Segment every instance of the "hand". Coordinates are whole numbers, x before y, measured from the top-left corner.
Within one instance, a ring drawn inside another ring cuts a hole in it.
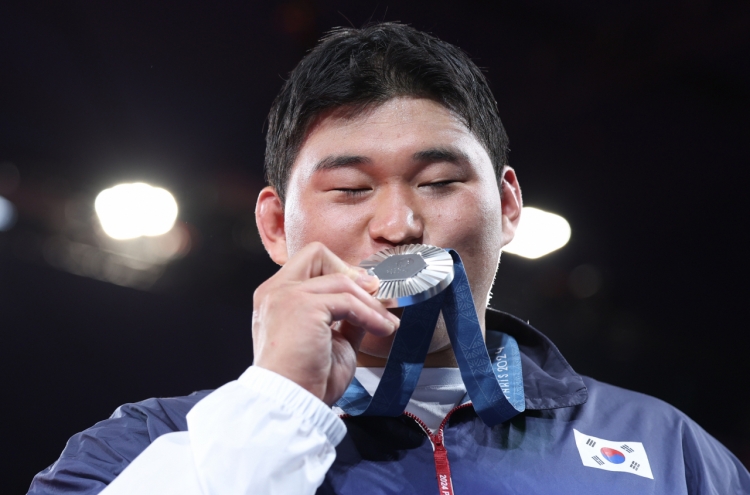
[[[356,355],[365,332],[384,337],[391,335],[399,325],[399,319],[386,310],[372,295],[378,289],[378,279],[367,274],[365,270],[345,263],[321,243],[311,243],[294,256],[272,277],[258,287],[254,294],[254,305],[252,325],[254,364],[279,374],[295,382],[331,406],[341,397],[352,379],[356,366]]]

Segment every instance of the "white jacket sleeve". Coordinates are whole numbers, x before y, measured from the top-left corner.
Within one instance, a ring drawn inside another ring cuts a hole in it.
[[[277,374],[252,365],[240,378],[221,387],[200,401],[187,415],[188,431],[167,434],[158,438],[127,467],[101,494],[107,495],[132,494],[188,495],[257,494],[312,494],[319,487],[335,458],[335,447],[347,433],[344,424],[324,403],[295,383]]]

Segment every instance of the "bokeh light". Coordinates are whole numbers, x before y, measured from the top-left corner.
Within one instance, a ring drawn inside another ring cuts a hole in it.
[[[569,223],[562,216],[531,207],[524,207],[522,211],[521,220],[513,240],[502,251],[531,259],[535,259],[550,253],[564,246],[570,240],[571,230]]]
[[[0,231],[6,231],[11,229],[15,223],[17,214],[16,213],[16,209],[12,203],[6,199],[0,196]]]
[[[145,236],[158,236],[169,232],[174,225],[178,212],[178,207],[173,195],[164,189],[151,186],[144,183],[134,183],[130,184],[121,184],[105,190],[98,195],[95,202],[95,209],[103,230],[108,236],[119,240],[132,239]]]

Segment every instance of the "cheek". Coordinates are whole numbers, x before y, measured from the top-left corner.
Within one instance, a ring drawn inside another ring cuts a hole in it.
[[[487,249],[494,249],[495,243],[499,251],[501,227],[501,213],[500,202],[491,196],[485,196],[475,192],[463,195],[456,203],[434,211],[433,222],[434,231],[442,231],[444,238],[453,244],[449,247],[461,248],[461,252],[466,256],[474,256]]]
[[[351,209],[343,212],[340,207],[321,201],[317,201],[313,199],[287,206],[285,214],[285,226],[289,255],[292,256],[309,243],[315,241],[321,242],[341,258],[350,263],[359,263],[361,255],[358,248],[361,243],[362,226],[362,214]]]
[[[481,223],[481,227],[488,238],[493,239],[497,238],[499,243],[499,237],[502,230],[502,209],[499,190],[494,180],[491,184],[486,184],[479,196],[476,199],[477,221]]]
[[[297,252],[299,252],[309,241],[304,240],[311,236],[304,227],[309,222],[306,222],[305,216],[297,213],[291,215],[287,215],[285,221],[287,247],[288,254],[291,259]]]
[[[477,251],[476,255],[481,258],[483,262],[479,264],[478,268],[482,270],[490,270],[494,274],[502,243],[502,211],[498,193],[496,189],[493,191],[497,196],[490,196],[478,201],[476,207],[476,213],[477,217],[473,219],[475,226],[479,229],[476,235],[477,240],[476,247]]]
[[[443,211],[444,219],[450,215],[451,222],[446,224],[446,228],[450,230],[449,238],[453,247],[461,254],[472,289],[479,305],[483,307],[485,296],[491,287],[499,258],[500,248],[502,244],[502,218],[501,207],[497,190],[490,190],[473,193],[464,197],[456,211]]]
[[[305,227],[311,224],[308,220],[309,215],[302,205],[297,194],[288,194],[285,206],[284,228],[286,236],[287,248],[289,257],[293,256],[307,244],[304,240],[310,236],[310,234]]]

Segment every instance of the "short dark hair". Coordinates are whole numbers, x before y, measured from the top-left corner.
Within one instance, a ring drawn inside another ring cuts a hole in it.
[[[266,179],[276,190],[283,204],[290,172],[308,128],[314,119],[325,110],[345,106],[364,107],[381,104],[395,97],[415,97],[432,99],[455,113],[486,149],[499,179],[507,162],[508,139],[497,110],[497,105],[484,75],[466,53],[454,46],[404,24],[388,22],[370,25],[361,29],[337,28],[331,31],[299,62],[275,99],[269,114],[265,157]]]

